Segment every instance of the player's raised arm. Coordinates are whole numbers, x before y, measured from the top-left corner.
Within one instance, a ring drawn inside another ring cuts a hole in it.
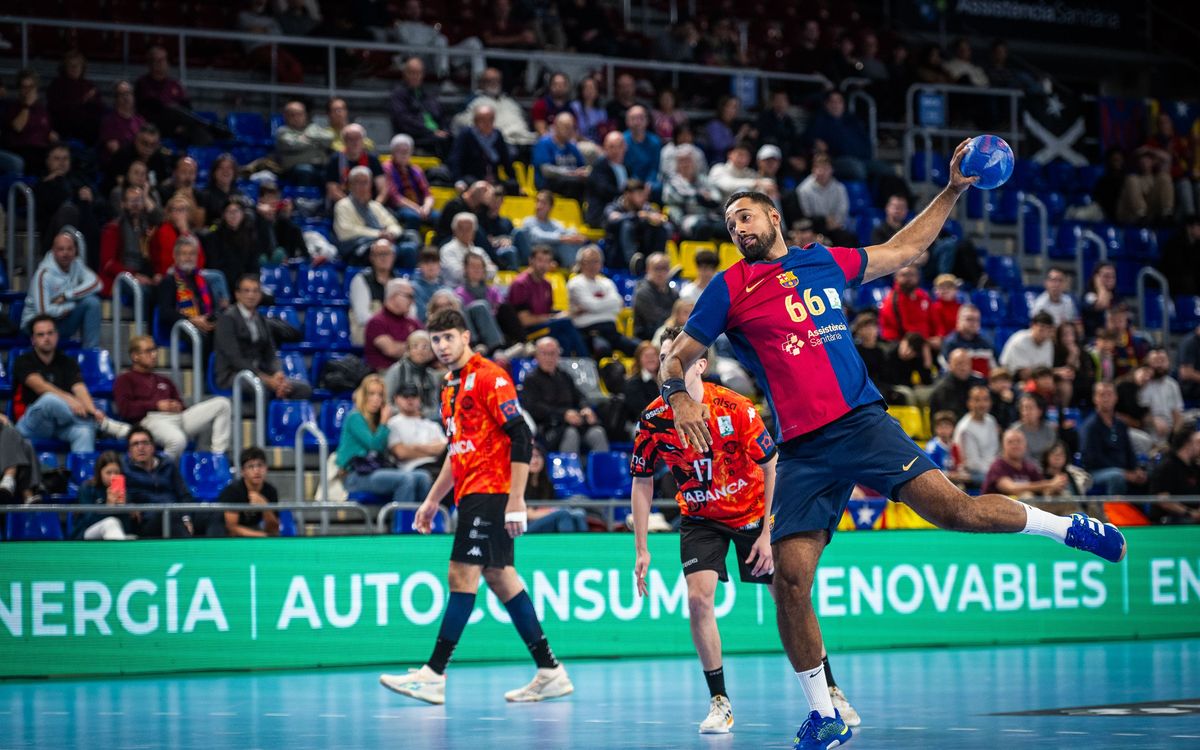
[[[960,166],[970,140],[964,140],[957,146],[950,164],[950,179],[948,184],[922,212],[884,244],[866,247],[867,261],[863,282],[892,274],[897,270],[916,261],[939,235],[959,196],[973,184],[978,181],[978,177],[967,177],[962,174]]]
[[[708,449],[712,441],[707,425],[709,408],[696,401],[687,393],[683,374],[706,352],[706,347],[685,332],[676,337],[670,355],[663,360],[663,376],[662,395],[673,411],[676,430],[685,449],[690,445],[696,450],[702,452]]]

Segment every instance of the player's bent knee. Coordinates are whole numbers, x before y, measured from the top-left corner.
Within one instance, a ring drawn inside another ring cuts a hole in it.
[[[708,619],[714,617],[714,602],[712,597],[701,595],[688,596],[689,617],[695,620]]]

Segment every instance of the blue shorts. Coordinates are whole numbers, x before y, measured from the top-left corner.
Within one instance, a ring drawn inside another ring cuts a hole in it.
[[[780,444],[771,519],[772,544],[803,531],[827,530],[831,538],[847,506],[854,486],[860,483],[894,500],[905,483],[927,471],[938,468],[879,402],[857,408],[822,428]]]

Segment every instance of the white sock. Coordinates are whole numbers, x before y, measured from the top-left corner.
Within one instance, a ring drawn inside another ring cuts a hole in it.
[[[5,489],[11,492],[15,492],[15,477],[12,475],[4,475],[0,480],[0,489]]]
[[[1058,516],[1022,503],[1026,510],[1027,516],[1025,528],[1020,533],[1027,534],[1040,535],[1065,544],[1066,535],[1072,524],[1071,518]]]
[[[835,712],[830,696],[823,665],[819,664],[814,668],[800,671],[796,673],[809,703],[810,711],[817,711],[821,717],[835,717]]]

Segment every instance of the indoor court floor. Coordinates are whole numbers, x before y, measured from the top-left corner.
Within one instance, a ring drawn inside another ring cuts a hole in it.
[[[467,748],[788,748],[804,712],[804,698],[782,655],[728,657],[724,669],[737,723],[731,735],[699,737],[695,729],[708,708],[703,676],[695,659],[614,660],[567,663],[577,691],[565,699],[538,704],[508,705],[501,695],[532,677],[532,664],[451,665],[445,707],[426,706],[392,694],[377,685],[378,668],[159,676],[118,679],[0,682],[0,748],[243,750]],[[897,750],[938,747],[996,749],[998,739],[1019,747],[1156,748],[1200,748],[1200,640],[862,652],[833,655],[834,674],[864,719],[849,747]]]

